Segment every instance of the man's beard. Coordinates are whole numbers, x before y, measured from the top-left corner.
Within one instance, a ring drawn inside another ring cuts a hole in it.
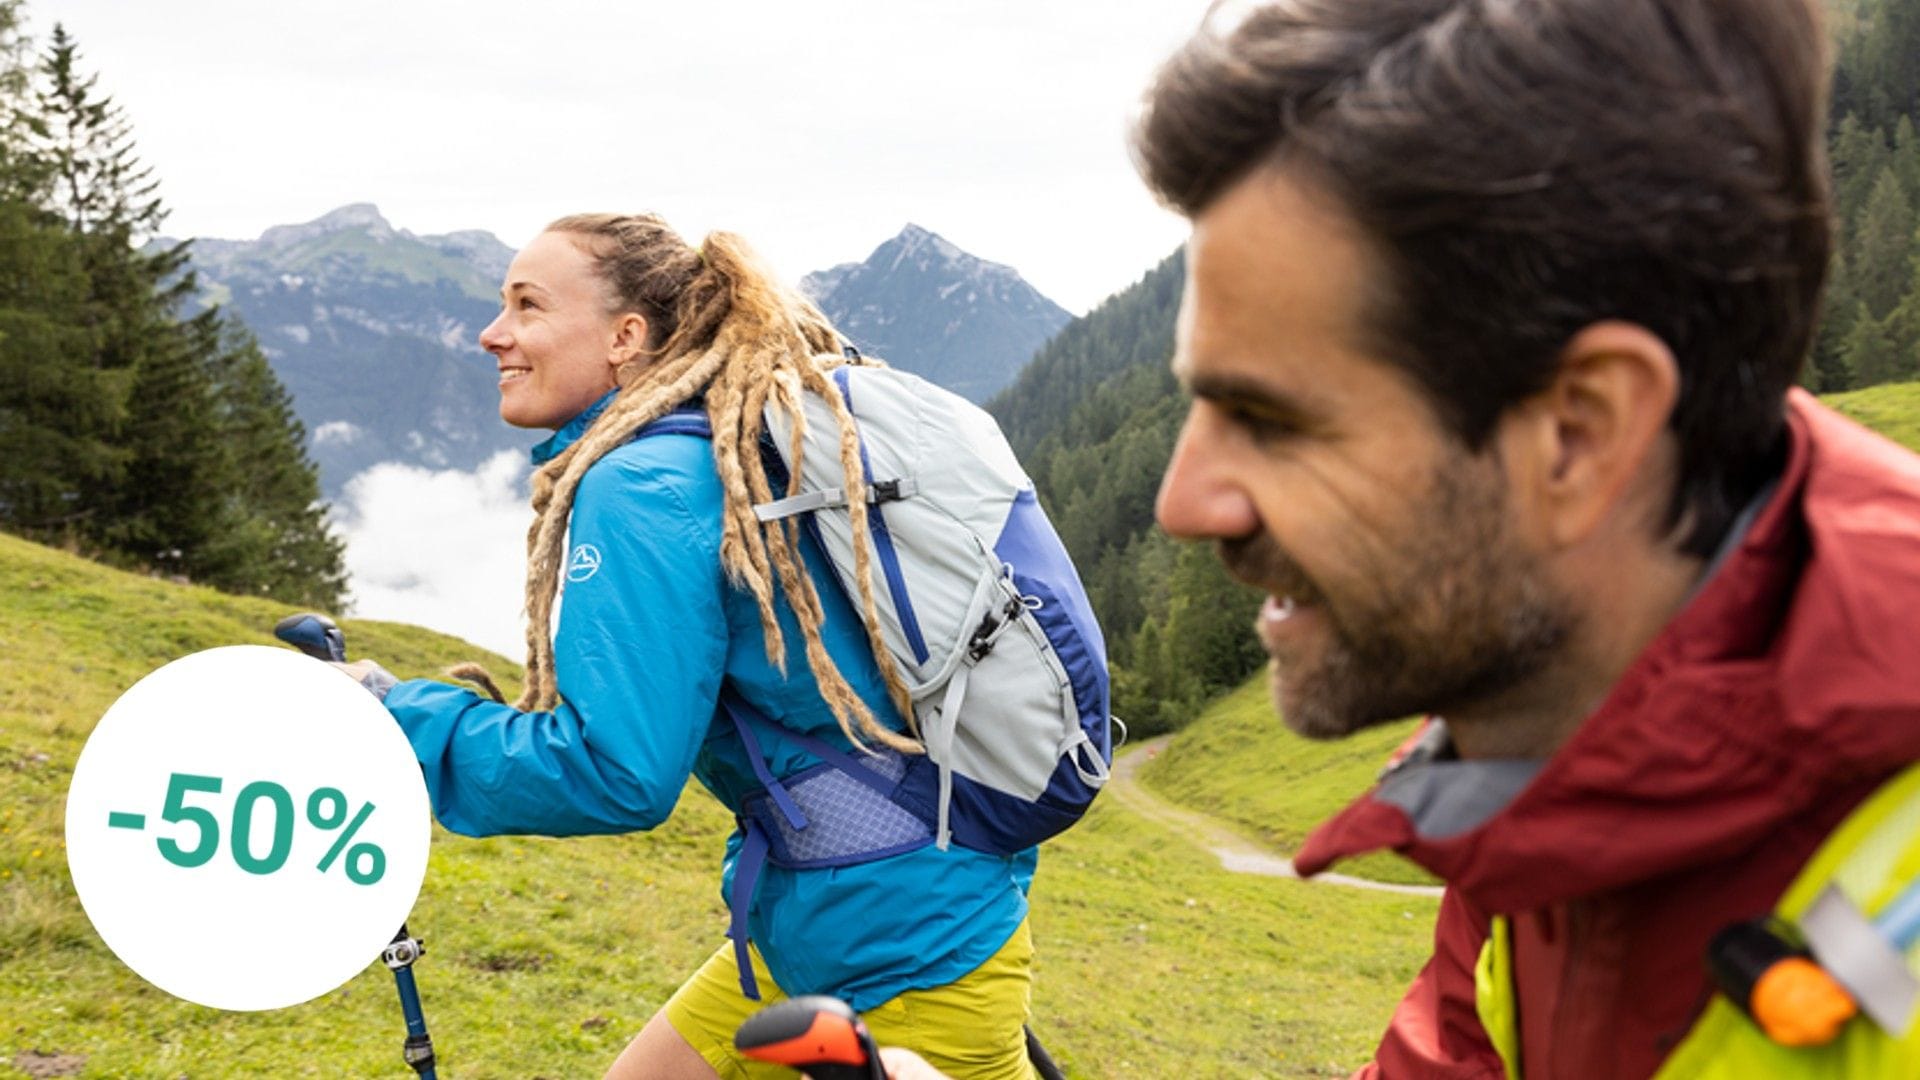
[[[1392,552],[1372,548],[1345,577],[1358,585],[1333,596],[1303,571],[1266,532],[1217,545],[1230,574],[1276,595],[1310,606],[1324,617],[1318,656],[1272,655],[1274,702],[1289,728],[1310,738],[1332,739],[1413,714],[1451,712],[1509,691],[1539,673],[1559,654],[1577,621],[1571,607],[1548,586],[1539,563],[1505,534],[1503,485],[1469,457],[1444,463]]]

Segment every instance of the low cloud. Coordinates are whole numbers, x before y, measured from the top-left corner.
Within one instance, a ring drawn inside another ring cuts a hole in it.
[[[340,420],[322,423],[313,430],[313,440],[316,445],[347,444],[355,442],[364,433],[361,428],[348,421]]]
[[[523,487],[528,468],[523,455],[503,450],[472,472],[426,469],[394,463],[374,466],[349,481],[335,510],[335,523],[346,544],[345,557],[350,579],[354,616],[415,624],[454,635],[515,659],[523,654],[525,535],[532,518]]]

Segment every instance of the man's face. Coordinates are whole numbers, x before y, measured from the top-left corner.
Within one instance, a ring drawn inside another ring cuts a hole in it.
[[[1312,737],[1335,737],[1419,711],[1442,713],[1489,700],[1537,675],[1565,641],[1574,619],[1519,536],[1497,452],[1472,453],[1449,433],[1414,382],[1381,359],[1368,333],[1367,298],[1380,294],[1380,273],[1344,211],[1306,185],[1266,170],[1241,181],[1195,219],[1174,369],[1195,397],[1157,500],[1158,521],[1174,537],[1216,539],[1229,573],[1268,592],[1257,628],[1271,658],[1275,702],[1290,728]]]

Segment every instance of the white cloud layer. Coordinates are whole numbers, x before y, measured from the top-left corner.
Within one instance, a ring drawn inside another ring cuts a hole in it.
[[[503,450],[472,472],[434,471],[398,464],[377,465],[350,480],[335,508],[335,524],[346,543],[346,564],[351,576],[352,614],[361,617],[414,624],[452,634],[517,660],[523,654],[525,535],[532,516],[522,486],[529,468],[523,455]]]

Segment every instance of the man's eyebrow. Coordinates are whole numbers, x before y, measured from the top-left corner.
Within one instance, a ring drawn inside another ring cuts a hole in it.
[[[1209,401],[1228,402],[1256,406],[1266,411],[1304,418],[1311,413],[1305,402],[1296,395],[1280,390],[1258,380],[1234,374],[1204,373],[1190,378],[1182,378],[1185,388],[1193,397]]]

